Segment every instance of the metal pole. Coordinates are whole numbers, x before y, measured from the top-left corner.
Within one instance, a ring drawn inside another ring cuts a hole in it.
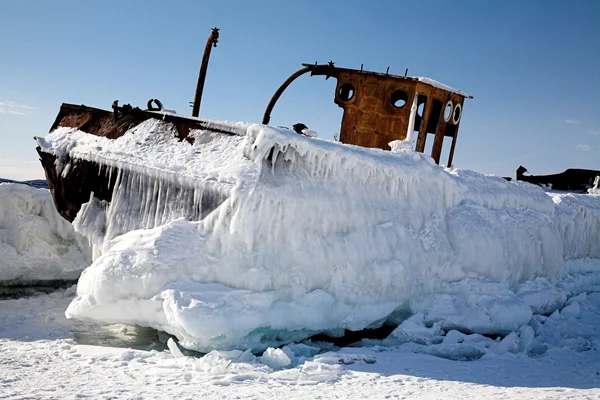
[[[215,27],[212,31],[207,41],[204,52],[200,69],[197,85],[193,106],[192,115],[194,117],[198,117],[203,90],[210,56],[212,46],[216,48],[219,37],[219,29]]]

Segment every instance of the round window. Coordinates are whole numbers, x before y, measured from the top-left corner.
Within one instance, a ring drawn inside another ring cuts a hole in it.
[[[392,93],[391,97],[391,101],[392,105],[396,108],[401,108],[405,106],[407,102],[408,98],[408,97],[407,93],[403,90],[396,90]]]
[[[451,116],[452,116],[453,106],[453,105],[452,101],[448,101],[445,108],[444,113],[444,121],[447,122],[449,121]]]
[[[458,124],[460,120],[462,112],[461,105],[459,104],[457,104],[454,109],[453,116],[453,118],[452,119],[454,124]]]
[[[355,93],[355,89],[353,85],[349,83],[344,83],[344,84],[340,86],[338,93],[339,97],[341,101],[346,102],[352,99],[353,98]]]

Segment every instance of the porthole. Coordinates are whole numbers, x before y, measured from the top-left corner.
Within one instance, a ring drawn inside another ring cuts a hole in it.
[[[350,101],[354,96],[355,92],[355,89],[353,85],[349,83],[344,83],[344,84],[340,86],[338,93],[340,100],[344,102]]]
[[[462,112],[462,109],[460,104],[456,104],[455,108],[454,109],[452,120],[454,124],[458,124],[460,120]]]
[[[403,90],[397,90],[392,93],[391,98],[391,102],[394,107],[399,109],[404,107],[407,103],[408,97],[407,93]]]
[[[451,116],[452,116],[453,106],[453,105],[452,101],[448,101],[445,108],[444,113],[444,121],[447,122],[449,121]]]

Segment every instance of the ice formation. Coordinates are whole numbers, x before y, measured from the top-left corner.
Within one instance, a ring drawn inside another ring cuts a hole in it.
[[[596,176],[594,179],[592,187],[589,190],[588,188],[588,193],[592,195],[600,195],[600,176]]]
[[[78,286],[78,295],[67,311],[67,316],[155,327],[175,335],[184,347],[202,351],[221,349],[259,350],[308,337],[317,332],[376,327],[402,310],[421,313],[425,325],[481,334],[507,334],[527,324],[535,312],[561,306],[560,296],[546,303],[521,284],[531,280],[539,283],[566,275],[565,262],[600,257],[600,197],[581,195],[549,195],[536,186],[462,170],[443,170],[429,157],[398,146],[394,152],[343,145],[259,125],[245,125],[245,135],[223,135],[196,131],[194,146],[177,141],[171,124],[150,119],[114,141],[63,128],[38,141],[43,150],[58,155],[62,168],[68,168],[68,159],[80,158],[123,170],[119,192],[131,200],[113,200],[108,207],[93,200],[83,208],[74,225],[93,239],[99,250],[94,264],[83,273]],[[178,201],[179,194],[154,202],[172,183],[197,200],[199,193],[219,194],[206,213],[198,212],[197,201]],[[281,353],[267,355],[277,364],[286,361]]]
[[[0,285],[6,285],[59,280],[75,280],[91,262],[91,252],[87,239],[75,232],[72,226],[59,215],[54,206],[49,190],[34,188],[26,185],[14,183],[0,183]]]

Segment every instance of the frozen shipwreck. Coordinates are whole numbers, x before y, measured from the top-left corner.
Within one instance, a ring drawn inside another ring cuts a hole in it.
[[[428,78],[403,76],[345,68],[340,68],[331,62],[324,64],[303,64],[303,68],[291,75],[274,94],[263,115],[262,124],[267,125],[276,102],[283,92],[296,79],[305,74],[335,78],[337,82],[334,100],[344,111],[338,140],[344,144],[373,148],[390,149],[390,142],[401,141],[418,152],[425,152],[426,142],[430,142],[431,156],[436,163],[441,163],[442,146],[450,146],[447,165],[452,165],[465,98],[472,97]],[[135,131],[135,127],[149,120],[158,120],[168,123],[182,147],[192,145],[197,138],[193,133],[201,131],[207,134],[225,136],[242,136],[246,134],[247,124],[205,119],[198,117],[211,48],[216,45],[219,33],[216,27],[208,39],[200,71],[191,117],[179,115],[164,109],[160,101],[150,99],[145,110],[115,101],[110,111],[81,105],[63,104],[50,130],[52,132],[59,128],[70,128],[74,131],[112,140],[122,137],[127,132]],[[83,203],[89,202],[91,194],[98,199],[110,203],[117,180],[132,179],[129,175],[132,165],[126,162],[112,163],[109,158],[77,156],[52,152],[41,143],[37,148],[57,209],[64,218],[73,222]],[[179,182],[160,194],[165,200],[174,198],[191,200],[181,215],[200,220],[217,207],[229,194],[228,189],[209,181],[203,187],[202,199],[196,198],[194,207],[194,183]],[[146,175],[145,179],[152,180],[152,166],[142,173],[140,165],[136,165],[136,171]]]
[[[215,121],[198,117],[209,52],[216,42],[216,30],[208,40],[191,117],[174,114],[153,99],[145,109],[114,103],[111,111],[64,103],[49,135],[37,138],[38,149],[58,211],[94,244],[94,260],[78,280],[77,295],[66,312],[66,317],[152,327],[173,334],[184,347],[206,352],[215,349],[261,350],[321,334],[340,337],[348,331],[383,328],[388,332],[410,314],[431,328],[505,336],[530,321],[533,307],[518,290],[528,280],[556,277],[564,272],[565,261],[600,257],[600,204],[596,195],[548,194],[536,186],[459,169],[441,169],[440,163],[452,164],[466,94],[428,79],[336,67],[333,63],[304,65],[281,85],[266,108],[261,123]],[[267,125],[280,95],[296,78],[305,74],[337,79],[334,100],[343,110],[339,142],[310,138],[298,123],[294,131]],[[450,160],[441,160],[442,148],[448,152]]]

